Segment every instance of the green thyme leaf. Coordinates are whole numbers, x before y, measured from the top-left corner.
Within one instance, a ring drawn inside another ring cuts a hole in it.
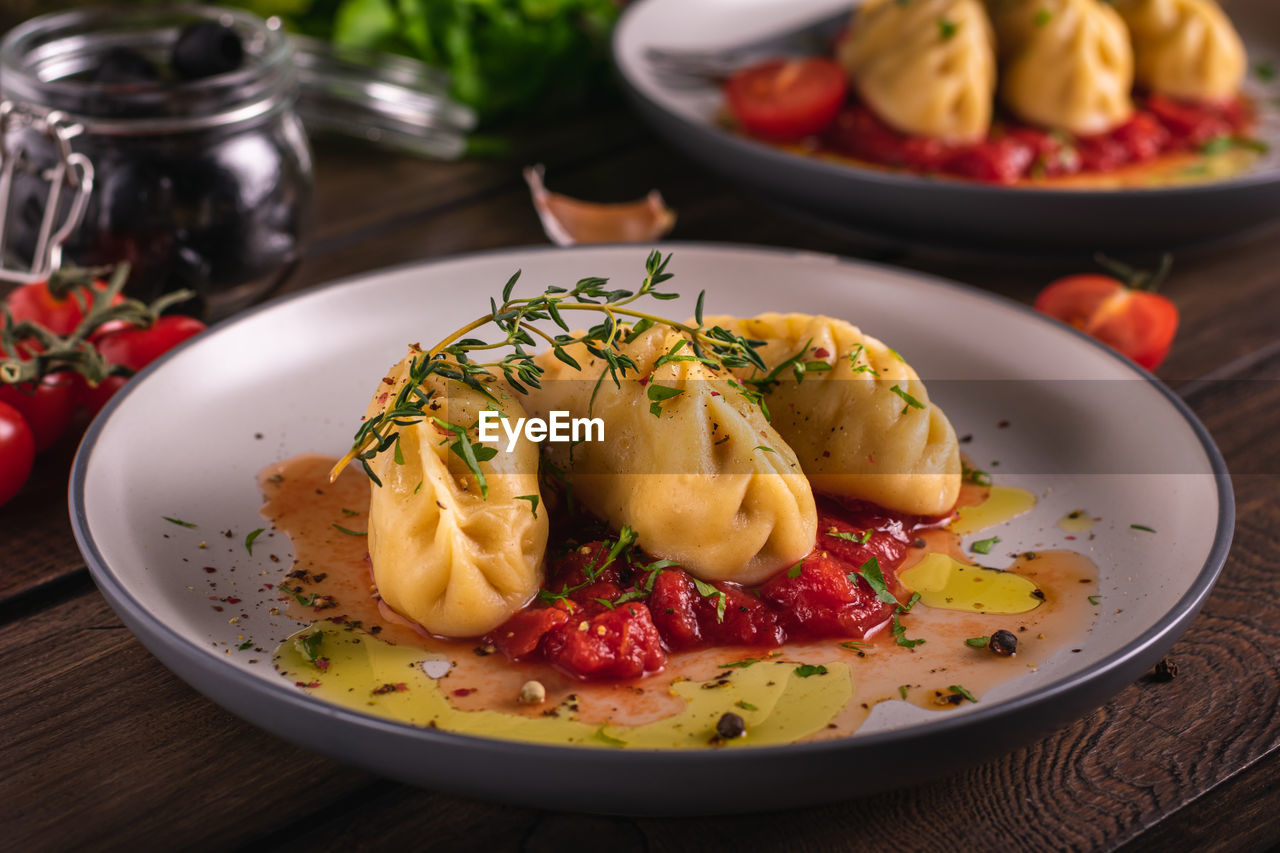
[[[1152,533],[1158,532],[1153,528],[1145,525],[1139,524],[1131,524],[1130,527],[1132,529]]]
[[[530,504],[533,518],[537,519],[537,511],[540,499],[538,495],[535,494],[518,496],[514,499],[528,501]]]
[[[920,401],[900,387],[898,384],[891,386],[890,391],[894,393],[906,402],[901,414],[905,414],[910,408],[923,409],[926,407]]]
[[[739,708],[750,711],[755,711],[759,710],[758,707],[744,700],[739,700],[734,704]]]
[[[171,523],[185,528],[189,528],[193,529],[198,527],[197,524],[188,522],[175,518],[166,516],[162,516],[163,520],[167,521]]]
[[[255,541],[265,530],[265,528],[258,528],[247,535],[244,541],[244,544],[248,553],[252,556],[252,548]]]
[[[978,701],[971,692],[962,686],[958,685],[951,685],[948,689],[954,693],[958,694],[970,702],[977,703]]]
[[[355,531],[342,526],[334,522],[331,526],[344,534],[352,536],[367,536],[367,531]]]
[[[966,645],[976,648],[986,648],[990,640],[989,636],[983,636],[979,637],[969,638],[964,641]]]
[[[605,727],[602,726],[594,732],[594,736],[599,740],[611,746],[622,747],[626,746],[626,741],[617,738],[610,735],[605,732]]]

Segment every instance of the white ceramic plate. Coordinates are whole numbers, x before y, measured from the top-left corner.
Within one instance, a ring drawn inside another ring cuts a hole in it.
[[[1247,173],[1214,183],[1154,188],[1093,190],[1000,186],[891,171],[793,154],[724,129],[715,122],[723,101],[718,84],[676,85],[658,75],[645,56],[648,49],[711,50],[745,44],[790,32],[812,21],[850,14],[857,0],[641,0],[629,6],[613,35],[613,58],[624,87],[639,112],[669,142],[703,164],[790,210],[896,242],[936,244],[955,248],[1020,252],[1170,249],[1224,238],[1272,223],[1280,213],[1280,81],[1250,71],[1243,88],[1258,108],[1260,123],[1257,133],[1272,149]],[[1247,43],[1251,68],[1274,67],[1280,59],[1280,21],[1271,0],[1233,0],[1228,10]],[[768,48],[764,56],[795,54],[784,40]]]
[[[753,248],[673,244],[672,287],[687,296],[686,314],[698,289],[706,289],[708,311],[746,314],[783,309],[846,317],[895,346],[919,370],[961,434],[975,435],[966,450],[983,465],[998,459],[1000,482],[1032,489],[1041,499],[1037,510],[1000,528],[1001,548],[1020,550],[1066,546],[1052,522],[1079,506],[1103,518],[1087,551],[1101,567],[1102,616],[1078,654],[1065,654],[985,695],[983,703],[940,716],[900,702],[882,703],[857,735],[837,742],[701,752],[632,751],[539,746],[421,729],[340,709],[304,694],[273,671],[269,656],[226,652],[244,634],[268,649],[299,627],[292,619],[266,616],[275,593],[257,590],[262,580],[277,580],[288,565],[288,544],[263,534],[250,557],[242,544],[245,533],[263,525],[255,473],[268,464],[303,452],[342,452],[374,385],[410,341],[432,342],[476,315],[517,267],[528,292],[598,274],[626,286],[640,282],[646,250],[635,247],[509,250],[393,269],[280,300],[218,326],[160,360],[116,398],[88,432],[77,457],[69,493],[75,533],[96,581],[124,622],[175,673],[235,713],[287,739],[393,777],[457,792],[541,806],[652,813],[699,813],[802,805],[911,782],[988,757],[1035,738],[1104,700],[1151,666],[1188,625],[1224,562],[1234,522],[1230,483],[1217,449],[1186,407],[1147,374],[1089,339],[1014,303],[948,282],[830,256]],[[242,597],[245,604],[219,612],[210,608],[207,566],[217,568],[218,594]],[[176,528],[165,516],[199,524],[195,529]],[[1131,529],[1131,522],[1156,528],[1155,535]],[[250,619],[228,623],[242,609]]]

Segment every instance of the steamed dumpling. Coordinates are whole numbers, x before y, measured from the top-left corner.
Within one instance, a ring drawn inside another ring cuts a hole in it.
[[[616,526],[628,525],[636,531],[638,544],[649,554],[676,561],[697,578],[755,584],[796,563],[813,549],[818,526],[813,494],[793,452],[755,406],[729,385],[730,378],[693,359],[654,364],[684,342],[680,357],[692,355],[686,336],[658,325],[618,348],[635,362],[639,372],[629,371],[617,388],[607,376],[596,386],[605,366],[580,344],[566,348],[583,370],[578,371],[545,352],[536,359],[545,372],[539,389],[530,389],[527,407],[543,419],[556,410],[603,419],[603,440],[569,445],[548,442],[545,449],[551,461],[565,471],[576,503]],[[650,390],[657,385],[682,392],[663,401],[655,417]]]
[[[1115,8],[1129,26],[1136,62],[1136,78],[1138,83],[1151,91],[1187,100],[1220,101],[1232,98],[1238,93],[1246,72],[1246,54],[1240,38],[1226,14],[1213,0],[1116,0]]]
[[[831,370],[807,372],[798,383],[789,369],[781,372],[779,384],[766,394],[773,425],[792,448],[817,493],[866,500],[892,510],[927,516],[947,515],[955,505],[962,479],[957,436],[943,412],[930,399],[916,372],[884,344],[845,321],[822,316],[768,313],[753,318],[707,317],[707,325],[720,325],[750,339],[766,341],[758,351],[771,370],[808,346],[802,361],[829,363]],[[736,371],[745,378],[753,373],[748,369]]]
[[[464,460],[449,448],[457,436],[428,420],[399,428],[401,465],[390,448],[369,462],[382,485],[372,484],[368,542],[375,582],[385,603],[434,634],[452,637],[478,636],[498,626],[532,599],[544,582],[543,562],[548,533],[546,512],[534,513],[532,501],[518,498],[539,495],[537,444],[522,436],[510,453],[504,440],[494,458],[478,463],[487,483],[487,499]],[[496,403],[456,382],[432,375],[421,386],[433,396],[427,412],[445,422],[470,428],[469,437],[474,441],[480,411],[493,407],[509,418],[525,417],[525,411],[515,398],[495,388]],[[365,417],[381,413],[406,383],[413,360],[424,355],[411,351],[382,381]]]
[[[851,31],[838,54],[862,99],[885,121],[902,133],[961,143],[985,139],[990,127],[996,79],[994,46],[990,23],[979,0],[868,0],[857,10]]]
[[[1000,94],[1004,103],[1024,121],[1082,136],[1107,132],[1128,120],[1134,111],[1131,96],[1134,77],[1134,57],[1125,23],[1114,9],[1100,0],[991,0],[1001,65]]]

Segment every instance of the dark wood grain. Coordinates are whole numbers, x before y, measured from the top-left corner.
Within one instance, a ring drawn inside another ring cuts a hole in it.
[[[582,847],[585,838],[617,850],[870,849],[1081,849],[1260,848],[1280,841],[1280,702],[1280,575],[1274,539],[1280,525],[1280,243],[1273,232],[1231,247],[1181,253],[1167,290],[1183,311],[1183,329],[1162,375],[1175,382],[1210,428],[1235,472],[1239,519],[1231,559],[1204,611],[1174,651],[1181,673],[1171,684],[1139,682],[1094,713],[1040,743],[929,786],[804,811],[694,820],[625,819],[538,812],[461,799],[381,780],[294,748],[237,720],[192,691],[146,653],[93,589],[70,538],[64,502],[69,447],[42,461],[39,475],[18,501],[0,509],[0,699],[7,735],[1,749],[0,808],[7,846],[68,848],[118,846],[276,849],[417,848],[538,851]],[[498,161],[434,165],[325,144],[317,155],[320,216],[315,247],[286,291],[386,265],[478,249],[545,242],[518,172],[525,161],[546,160],[554,189],[614,202],[660,188],[680,214],[675,238],[772,244],[867,257],[949,276],[1026,301],[1050,278],[1086,267],[1086,260],[1011,260],[932,253],[927,247],[890,247],[788,218],[658,146],[623,113],[609,112],[597,137],[571,128],[531,134],[517,153]]]

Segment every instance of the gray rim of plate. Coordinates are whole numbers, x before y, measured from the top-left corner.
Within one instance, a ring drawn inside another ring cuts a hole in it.
[[[649,97],[635,84],[617,59],[618,47],[630,17],[645,4],[641,1],[627,6],[614,28],[610,46],[616,77],[621,81],[628,95],[646,109],[715,145],[728,146],[742,156],[756,158],[776,167],[797,169],[815,178],[830,180],[857,180],[897,187],[952,189],[983,196],[1000,197],[1014,191],[1025,197],[1050,200],[1072,197],[1158,196],[1162,198],[1173,196],[1201,197],[1207,194],[1236,191],[1243,187],[1275,183],[1280,176],[1275,173],[1252,171],[1223,180],[1202,184],[1132,188],[1077,189],[1038,187],[1011,187],[942,176],[931,176],[896,170],[869,168],[850,162],[833,163],[819,158],[790,153],[765,143],[721,129],[710,124],[691,121]]]
[[[976,728],[1052,705],[1121,669],[1190,622],[1210,592],[1226,560],[1234,532],[1235,511],[1233,491],[1225,461],[1205,427],[1185,403],[1150,373],[1082,332],[1034,311],[1029,306],[944,278],[908,271],[913,276],[1017,309],[1065,329],[1129,367],[1136,374],[1154,385],[1191,426],[1208,458],[1217,484],[1219,510],[1214,540],[1207,559],[1189,589],[1170,611],[1137,639],[1084,671],[1051,683],[1041,690],[926,724],[837,740],[725,750],[592,749],[587,747],[545,745],[462,734],[363,715],[303,694],[282,681],[277,684],[220,664],[207,651],[154,616],[120,585],[102,556],[88,528],[83,488],[88,465],[103,424],[125,397],[158,368],[191,342],[184,342],[143,370],[109,402],[87,431],[76,453],[69,484],[69,507],[74,536],[98,588],[116,611],[137,622],[188,664],[233,680],[241,689],[266,703],[282,703],[297,713],[339,721],[350,726],[450,746],[517,754],[530,759],[551,759],[589,751],[591,760],[624,768],[629,762],[656,757],[675,764],[714,762],[726,765],[755,762],[772,757],[818,756],[878,746],[905,745],[925,733],[935,737]],[[371,276],[437,263],[514,254],[567,251],[552,246],[521,246],[411,262],[351,276],[270,301],[210,327],[213,334],[266,310]],[[657,244],[658,249],[704,248],[777,255],[816,254],[780,248],[702,241],[670,241]],[[854,268],[866,266],[902,273],[898,267],[832,255],[840,265]],[[640,248],[635,244],[596,244],[592,248]]]

